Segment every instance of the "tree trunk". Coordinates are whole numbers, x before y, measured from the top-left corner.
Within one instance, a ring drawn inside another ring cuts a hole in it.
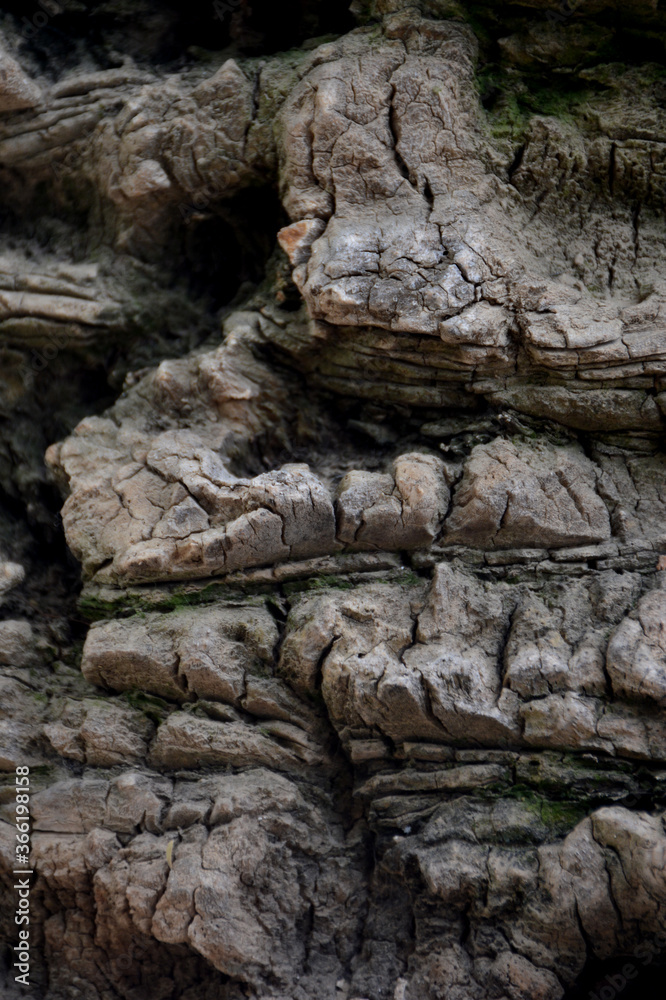
[[[2,997],[48,1000],[565,1000],[657,995],[666,939],[666,632],[666,501],[663,415],[666,411],[665,14],[657,0],[485,4],[450,0],[319,2],[41,0],[32,10],[8,2],[0,16],[0,684]]]

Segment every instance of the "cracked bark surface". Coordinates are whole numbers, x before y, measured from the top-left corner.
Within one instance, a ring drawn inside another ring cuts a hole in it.
[[[48,1],[41,28],[10,2],[0,13],[0,764],[1,996],[21,997],[13,966],[14,768],[32,769],[32,994],[44,1000],[579,1000],[622,974],[627,998],[659,989],[666,927],[666,606],[664,134],[665,13],[656,0],[502,4],[357,0],[353,4],[221,5]]]

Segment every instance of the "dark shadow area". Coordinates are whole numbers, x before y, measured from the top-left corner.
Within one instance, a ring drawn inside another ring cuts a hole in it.
[[[193,298],[206,300],[215,311],[231,301],[243,285],[260,283],[265,275],[268,260],[275,248],[275,232],[288,222],[275,189],[264,187],[242,191],[233,198],[219,203],[206,212],[192,214],[185,218],[182,230],[181,272],[188,276],[189,293]]]
[[[98,61],[101,69],[122,65],[120,52],[129,54],[139,63],[173,64],[197,56],[196,49],[219,50],[233,45],[243,55],[269,54],[300,45],[306,39],[322,35],[343,33],[355,26],[346,2],[321,0],[290,0],[277,4],[270,0],[192,0],[188,2],[148,0],[76,0],[7,0],[0,9],[13,16],[25,48],[45,72],[57,77],[78,62],[78,40],[85,38],[87,48]]]
[[[639,1000],[660,1000],[665,995],[666,959],[666,951],[663,946],[666,942],[665,936],[660,948],[660,941],[648,938],[638,946],[633,954],[623,956],[604,962],[593,960],[587,964],[576,986],[566,993],[563,1000]]]

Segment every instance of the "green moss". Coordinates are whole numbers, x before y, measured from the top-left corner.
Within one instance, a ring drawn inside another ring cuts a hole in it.
[[[585,70],[580,74],[583,79],[593,81],[605,87],[625,89],[625,83],[623,79],[627,74],[631,74],[631,80],[642,88],[647,88],[663,80],[666,76],[666,67],[658,63],[651,62],[633,66],[624,62],[613,61],[609,60],[602,65],[598,65],[591,69]]]
[[[31,783],[34,789],[37,778],[51,778],[56,775],[58,770],[55,764],[40,764],[38,765],[30,765],[30,771]],[[49,782],[40,783],[41,787],[47,787]]]
[[[202,587],[157,587],[152,592],[148,586],[142,591],[119,592],[116,600],[103,599],[92,593],[85,594],[79,599],[78,607],[81,614],[89,623],[127,617],[140,617],[152,612],[162,613],[177,612],[182,609],[219,603],[253,606],[273,605],[280,613],[283,609],[277,600],[281,592],[287,595],[330,590],[353,590],[365,574],[355,574],[356,582],[352,581],[345,572],[344,557],[341,557],[340,573],[315,575],[302,579],[287,581],[281,584],[261,583],[232,586],[223,582],[212,582]],[[368,573],[367,582],[407,587],[420,586],[425,582],[419,575],[410,570],[387,570],[385,577],[379,579],[375,573]],[[80,648],[77,656],[80,662]]]
[[[564,122],[575,124],[580,120],[582,113],[587,106],[598,101],[601,94],[608,92],[608,88],[601,80],[581,79],[573,75],[549,76],[527,72],[510,71],[496,64],[484,66],[478,74],[476,79],[479,96],[486,110],[488,130],[495,139],[507,141],[514,147],[523,141],[531,119],[535,115],[554,117]]]
[[[356,21],[361,27],[376,21],[378,17],[375,7],[375,0],[356,0],[354,7],[354,15]]]
[[[287,596],[298,593],[331,590],[351,590],[367,581],[354,582],[344,575],[323,575],[313,576],[306,579],[288,582],[283,584],[283,591]],[[408,571],[392,573],[382,579],[373,574],[368,576],[367,583],[402,586],[407,587],[423,585],[424,580],[412,571]]]
[[[503,96],[498,102],[493,111],[488,117],[488,124],[491,135],[498,140],[505,140],[515,146],[523,140],[529,120],[529,115],[519,104],[515,96],[509,94]]]
[[[118,602],[106,602],[90,596],[84,596],[79,599],[78,605],[78,609],[87,622],[94,622],[115,617],[118,611],[119,606]]]
[[[170,711],[170,707],[167,702],[156,696],[147,694],[139,689],[123,692],[122,697],[131,707],[145,715],[147,718],[157,726],[164,722]]]
[[[595,766],[602,772],[609,772],[634,773],[634,766],[628,761],[599,757],[594,762]],[[562,767],[575,768],[589,773],[591,766],[591,759],[572,753],[563,752],[561,759]]]
[[[321,575],[302,580],[288,582],[283,584],[284,593],[288,596],[292,594],[334,589],[343,590],[347,590],[354,589],[354,584],[346,578],[329,575]]]
[[[508,798],[519,799],[529,811],[537,815],[544,825],[558,835],[565,834],[590,813],[594,806],[586,799],[576,801],[565,799],[553,799],[540,794],[533,789],[523,785],[518,784],[511,787],[505,794]]]
[[[75,641],[68,647],[62,651],[61,658],[66,666],[80,669],[83,650],[83,640]]]
[[[528,86],[527,90],[518,97],[518,103],[529,113],[556,117],[562,120],[574,122],[577,117],[576,113],[581,107],[594,99],[597,95],[598,91],[588,86],[582,85],[574,85],[573,81],[566,85],[558,85],[550,81],[545,85],[537,84],[532,87]]]
[[[515,786],[511,786],[508,781],[490,783],[477,790],[475,794],[482,799],[495,799],[504,797],[519,798],[523,796],[513,793]]]
[[[550,800],[541,800],[539,804],[539,811],[540,817],[545,826],[555,829],[559,832],[567,832],[571,829],[587,815],[588,811],[584,805]]]
[[[87,621],[92,622],[152,612],[170,612],[184,608],[220,602],[247,602],[268,589],[265,585],[233,588],[223,583],[211,583],[201,588],[162,590],[156,590],[154,595],[143,597],[137,593],[119,593],[117,601],[102,600],[94,595],[85,595],[80,598],[78,605],[79,611]]]

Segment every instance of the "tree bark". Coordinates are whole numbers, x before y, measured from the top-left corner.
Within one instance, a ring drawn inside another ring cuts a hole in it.
[[[656,990],[666,928],[663,768],[666,761],[666,506],[663,422],[666,409],[666,268],[664,264],[664,14],[656,0],[500,4],[383,0],[345,4],[229,2],[176,4],[42,0],[31,12],[7,3],[0,19],[0,761],[1,996],[99,1000],[544,1000]]]

